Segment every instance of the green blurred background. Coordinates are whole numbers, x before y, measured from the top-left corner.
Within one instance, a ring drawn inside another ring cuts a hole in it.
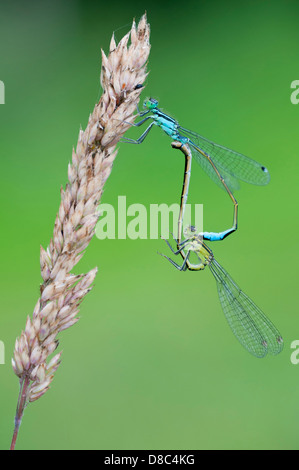
[[[285,342],[284,352],[275,358],[256,359],[240,346],[227,325],[219,303],[215,281],[209,272],[179,274],[155,253],[166,250],[161,240],[93,240],[76,272],[85,272],[97,265],[99,269],[95,287],[82,306],[80,323],[61,335],[62,363],[50,391],[26,410],[17,447],[25,449],[298,449],[299,405],[299,367],[291,363],[291,342],[299,338],[297,302],[298,164],[298,129],[299,107],[291,104],[291,81],[299,79],[298,56],[298,1],[256,1],[247,2],[219,1],[149,2],[137,1],[106,3],[77,0],[70,2],[1,2],[0,29],[0,78],[6,86],[6,104],[0,106],[1,196],[1,311],[0,338],[6,346],[6,364],[0,366],[1,400],[0,449],[9,447],[18,392],[18,382],[9,365],[15,339],[24,327],[27,315],[31,314],[39,294],[39,245],[48,245],[60,199],[59,188],[67,180],[67,165],[81,125],[85,128],[90,113],[99,97],[100,47],[107,51],[113,30],[118,40],[128,31],[133,17],[140,18],[146,9],[151,27],[150,75],[142,98],[150,95],[159,99],[162,107],[184,125],[215,141],[236,149],[265,164],[271,172],[271,185],[263,188],[244,185],[237,194],[240,210],[239,231],[221,243],[211,245],[216,257],[282,332]],[[170,148],[170,140],[156,128],[141,147],[122,145],[101,202],[116,204],[118,195],[126,195],[128,204],[179,203],[183,166],[181,155]],[[204,203],[204,226],[206,230],[220,230],[229,226],[233,208],[221,190],[194,164],[189,203]],[[134,128],[129,134],[132,138],[140,133]]]

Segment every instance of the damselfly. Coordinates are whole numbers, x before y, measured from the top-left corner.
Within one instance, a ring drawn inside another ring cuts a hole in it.
[[[169,136],[174,140],[189,145],[199,164],[212,180],[226,191],[234,204],[234,215],[233,226],[229,229],[222,232],[213,234],[213,240],[222,240],[237,229],[237,202],[233,194],[234,190],[239,189],[239,181],[243,181],[255,185],[266,185],[270,180],[270,176],[266,167],[243,155],[220,145],[214,143],[202,136],[180,126],[178,122],[163,112],[158,107],[158,101],[152,98],[145,100],[144,105],[145,111],[139,113],[140,117],[145,117],[140,121],[132,125],[139,127],[147,121],[151,119],[153,120],[140,137],[136,140],[125,138],[123,140],[129,143],[136,144],[141,144],[155,124],[158,126]],[[188,191],[188,186],[184,186],[183,194],[186,203]],[[190,164],[189,171],[191,171],[191,159]]]
[[[178,270],[183,271],[189,270],[194,271],[203,270],[208,265],[216,281],[220,302],[226,318],[233,332],[241,344],[252,354],[257,357],[262,358],[268,353],[275,355],[281,352],[283,348],[283,340],[277,329],[261,310],[238,286],[220,264],[216,261],[212,252],[203,241],[202,234],[198,234],[195,227],[189,226],[184,231],[185,239],[181,242],[175,240],[178,247],[177,251],[172,248],[169,242],[165,240],[167,244],[175,255],[181,254],[185,260],[181,266],[165,255],[162,255],[174,265]],[[196,264],[191,263],[190,258],[191,252],[196,254],[198,261]]]

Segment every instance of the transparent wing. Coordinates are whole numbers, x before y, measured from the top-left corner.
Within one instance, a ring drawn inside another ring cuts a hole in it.
[[[221,267],[217,261],[213,260],[209,266],[216,280],[219,297],[222,308],[226,318],[233,332],[241,344],[253,355],[260,358],[265,356],[268,352],[274,355],[280,353],[283,348],[283,341],[281,335],[273,324],[245,293],[241,291],[225,270]]]
[[[191,146],[196,149],[196,147],[211,157],[218,170],[225,179],[224,172],[234,178],[255,185],[267,185],[270,180],[270,175],[266,167],[242,154],[239,153],[220,145],[216,144],[202,136],[179,126],[180,133],[190,139]],[[202,165],[201,160],[198,162]],[[212,175],[208,173],[210,177]]]
[[[224,186],[216,173],[213,167],[204,155],[201,154],[197,149],[197,148],[192,145],[191,150],[192,154],[195,158],[201,167],[207,174],[212,180],[215,183],[221,188],[225,190]],[[231,175],[226,171],[224,169],[220,168],[216,165],[218,170],[220,173],[226,184],[232,193],[236,190],[240,189],[239,181],[235,177]]]

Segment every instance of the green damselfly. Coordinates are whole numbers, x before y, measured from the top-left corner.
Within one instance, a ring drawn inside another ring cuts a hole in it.
[[[281,352],[283,348],[283,340],[279,332],[269,319],[267,318],[258,306],[242,291],[220,264],[216,261],[212,252],[203,241],[202,234],[196,232],[196,228],[191,226],[184,230],[185,239],[181,242],[175,240],[178,247],[177,251],[172,248],[169,242],[165,240],[167,244],[175,255],[181,254],[184,260],[181,266],[167,256],[163,254],[166,259],[180,271],[187,271],[185,270],[198,271],[203,270],[208,265],[216,281],[219,298],[224,314],[234,334],[239,341],[250,353],[259,358],[263,357],[268,353],[275,355]],[[190,262],[190,257],[191,253],[195,254],[199,262],[195,264]]]
[[[133,125],[139,127],[152,118],[152,121],[140,137],[136,140],[124,138],[123,141],[134,144],[141,144],[147,136],[151,129],[156,125],[175,141],[189,145],[198,163],[214,182],[226,191],[234,204],[234,215],[233,226],[229,229],[219,233],[212,233],[210,240],[221,240],[236,230],[238,225],[237,217],[238,213],[238,205],[233,193],[236,189],[239,189],[239,181],[243,181],[255,185],[264,185],[268,184],[270,180],[270,176],[266,167],[247,157],[239,153],[222,146],[214,143],[206,138],[179,125],[177,121],[159,109],[157,100],[152,98],[145,100],[144,105],[145,111],[139,112],[139,116],[144,118]],[[190,178],[186,178],[186,183],[183,189],[184,204],[186,203]],[[191,160],[187,171],[191,172]]]

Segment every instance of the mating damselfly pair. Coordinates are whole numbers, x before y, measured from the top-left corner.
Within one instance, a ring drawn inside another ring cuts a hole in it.
[[[268,353],[276,355],[283,349],[283,341],[281,335],[272,323],[243,291],[237,285],[215,259],[213,254],[203,240],[216,241],[222,240],[238,229],[238,204],[233,194],[234,190],[239,189],[239,180],[256,185],[266,185],[270,180],[270,176],[266,167],[241,154],[212,142],[200,135],[180,126],[178,122],[158,108],[158,101],[151,98],[144,102],[144,111],[138,114],[144,119],[133,125],[138,127],[151,119],[151,123],[137,140],[124,139],[127,143],[139,144],[143,142],[154,125],[160,127],[173,141],[172,146],[182,151],[185,157],[185,169],[178,226],[177,250],[173,249],[169,242],[165,240],[169,247],[175,255],[181,254],[184,262],[181,266],[165,255],[161,255],[168,259],[179,271],[200,271],[208,265],[216,281],[220,302],[226,318],[233,332],[241,344],[256,357],[263,357]],[[191,172],[192,155],[194,155],[197,161],[210,178],[227,192],[234,205],[234,214],[232,227],[221,232],[207,232],[197,233],[196,228],[191,226],[186,228],[183,233],[185,237],[182,242],[182,235],[184,212],[187,201]],[[196,254],[198,261],[195,265],[190,262],[190,253]]]

